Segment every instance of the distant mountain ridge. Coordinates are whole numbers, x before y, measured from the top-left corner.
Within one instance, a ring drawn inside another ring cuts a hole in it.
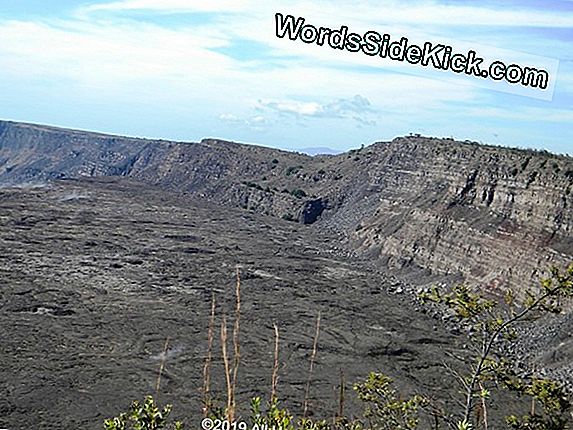
[[[345,151],[333,149],[328,147],[309,147],[305,148],[300,148],[295,150],[298,152],[313,156],[316,155],[337,155],[344,152]]]
[[[550,264],[565,264],[573,261],[573,159],[541,152],[478,145],[474,143],[415,136],[401,137],[337,155],[315,156],[213,139],[192,143],[130,138],[11,122],[0,122],[0,182],[3,186],[70,178],[101,176],[122,176],[220,204],[239,207],[263,214],[337,230],[349,240],[354,249],[405,275],[422,279],[427,274],[458,276],[492,291],[509,286],[516,288],[535,279]]]

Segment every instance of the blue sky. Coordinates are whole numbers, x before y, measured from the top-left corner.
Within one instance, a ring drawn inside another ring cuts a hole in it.
[[[326,147],[343,150],[412,133],[512,146],[543,148],[555,152],[573,154],[573,1],[315,1],[264,2],[236,0],[112,0],[102,1],[40,0],[0,1],[0,118],[135,136],[195,141],[207,136],[288,149]],[[549,100],[511,93],[454,76],[452,72],[439,73],[423,67],[378,61],[362,55],[275,37],[275,12],[304,17],[308,23],[337,29],[344,24],[357,33],[373,30],[419,42],[446,43],[475,50],[487,57],[489,52],[501,52],[520,61],[559,61],[558,73],[552,77],[556,87]]]

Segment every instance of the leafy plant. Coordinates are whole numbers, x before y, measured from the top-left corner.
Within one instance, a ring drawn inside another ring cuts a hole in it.
[[[161,409],[156,405],[152,396],[147,396],[143,403],[136,400],[132,404],[129,413],[122,413],[118,416],[104,421],[104,428],[107,430],[125,430],[129,429],[136,430],[147,430],[166,429],[181,430],[185,427],[179,421],[169,424],[168,419],[172,409],[172,405],[168,405]],[[127,427],[129,423],[131,427]]]
[[[257,428],[275,428],[285,430],[295,430],[294,421],[293,417],[286,408],[280,408],[277,398],[275,396],[269,403],[266,415],[261,412],[261,397],[256,397],[251,400],[251,416],[252,426],[257,426]]]
[[[563,273],[556,268],[551,268],[551,276],[543,280],[537,290],[527,291],[522,303],[518,304],[509,290],[505,296],[505,308],[496,301],[487,299],[465,286],[454,287],[450,293],[443,293],[436,288],[430,293],[421,294],[422,301],[431,301],[442,304],[454,312],[460,323],[466,327],[469,336],[475,346],[474,360],[467,374],[456,374],[462,388],[464,409],[457,429],[477,428],[481,423],[474,416],[481,416],[482,422],[484,414],[475,414],[478,405],[477,400],[481,401],[480,407],[484,408],[492,390],[501,385],[522,395],[527,395],[540,402],[543,407],[543,411],[533,411],[520,419],[512,415],[507,418],[507,422],[513,429],[562,429],[571,405],[562,387],[554,381],[519,377],[514,371],[507,357],[501,352],[503,343],[515,342],[517,335],[514,325],[528,317],[539,317],[545,314],[562,312],[560,304],[565,300],[573,297],[573,263]]]
[[[363,430],[362,425],[357,421],[351,421],[346,418],[341,418],[332,424],[325,420],[320,420],[316,421],[304,417],[297,420],[290,413],[286,408],[280,407],[278,399],[274,396],[267,406],[267,410],[264,414],[261,410],[261,397],[254,397],[251,401],[251,429],[268,430],[274,429],[277,430]]]
[[[520,430],[561,430],[567,428],[567,413],[571,408],[571,404],[567,395],[563,387],[557,382],[546,379],[540,379],[534,378],[531,383],[518,386],[517,389],[520,393],[528,395],[533,398],[531,412],[519,418],[515,415],[506,416],[506,422],[511,429]],[[543,408],[543,413],[537,412],[534,407],[536,402],[540,402]]]
[[[361,401],[365,403],[366,407],[364,412],[364,416],[368,421],[372,430],[411,430],[417,428],[419,423],[418,410],[427,404],[427,400],[423,397],[419,395],[415,395],[405,400],[398,397],[397,392],[392,388],[393,380],[384,374],[371,372],[365,382],[356,384],[353,387]]]

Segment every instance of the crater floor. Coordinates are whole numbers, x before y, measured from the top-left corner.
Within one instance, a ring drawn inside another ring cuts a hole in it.
[[[311,408],[316,417],[329,418],[335,415],[341,368],[349,385],[364,378],[369,371],[382,371],[393,377],[405,392],[421,391],[446,399],[457,391],[452,378],[443,368],[444,350],[461,352],[462,341],[436,325],[436,321],[415,309],[414,302],[405,294],[390,294],[387,290],[393,281],[345,248],[338,237],[307,226],[240,210],[219,207],[124,180],[59,181],[41,188],[4,188],[0,193],[0,427],[11,429],[102,429],[102,420],[126,409],[132,400],[154,392],[161,355],[166,338],[170,340],[160,393],[160,402],[174,403],[174,416],[195,424],[200,417],[202,377],[212,292],[217,300],[217,330],[225,314],[231,331],[234,312],[235,271],[238,264],[242,277],[241,364],[239,371],[238,404],[242,416],[248,414],[248,399],[254,395],[269,396],[273,356],[273,322],[280,330],[280,365],[278,395],[295,414],[301,411],[317,315],[321,311],[321,326],[316,365],[311,384]],[[224,396],[219,336],[214,337],[213,390]],[[358,412],[352,394],[348,394],[347,412]]]

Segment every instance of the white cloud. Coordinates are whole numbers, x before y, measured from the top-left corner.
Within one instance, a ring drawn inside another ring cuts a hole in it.
[[[498,26],[511,27],[515,26],[526,27],[573,27],[573,14],[568,14],[561,11],[553,11],[545,9],[523,8],[518,9],[514,6],[503,6],[501,2],[499,7],[466,5],[460,4],[441,4],[436,1],[424,1],[405,4],[399,1],[389,1],[382,7],[375,3],[363,3],[361,7],[356,7],[354,15],[370,17],[376,20],[380,19],[385,22],[399,22],[405,24],[423,24],[439,26],[461,26],[465,25],[474,26]]]
[[[272,126],[284,124],[286,119],[292,119],[297,124],[302,125],[305,121],[325,119],[340,119],[347,120],[359,126],[374,126],[379,117],[379,113],[364,96],[356,95],[352,97],[332,100],[321,103],[316,101],[301,101],[286,99],[275,101],[269,101],[259,100],[256,105],[252,107],[252,112],[260,112],[246,117],[241,117],[231,113],[223,113],[218,116],[219,120],[226,123],[250,128],[258,131],[262,130],[267,126]]]
[[[371,101],[400,108],[409,107],[424,103],[428,106],[447,100],[462,100],[471,98],[474,90],[463,86],[455,92],[449,91],[451,84],[404,75],[378,74],[338,68],[336,63],[280,59],[281,67],[267,69],[262,58],[259,67],[212,50],[227,46],[237,37],[232,30],[225,27],[225,22],[212,24],[209,28],[186,27],[175,29],[164,28],[157,25],[134,21],[113,21],[96,19],[88,21],[70,19],[50,22],[9,21],[0,23],[0,39],[4,41],[0,46],[0,76],[10,75],[14,79],[57,79],[66,81],[75,87],[69,90],[85,89],[93,95],[105,96],[119,92],[135,100],[143,98],[179,103],[191,100],[195,103],[230,104],[243,107],[255,104],[257,99],[288,100],[302,96],[326,99],[334,94],[346,99],[355,94],[376,93],[368,97]],[[310,113],[321,107],[311,104],[291,105],[291,109],[303,109]],[[342,55],[337,52],[326,52],[333,62]]]
[[[200,12],[230,12],[244,10],[247,6],[249,2],[237,0],[212,0],[208,1],[200,0],[124,0],[94,4],[81,8],[80,11],[86,13],[102,11],[124,11],[145,10],[159,12],[177,13]]]
[[[280,112],[289,114],[293,114],[301,116],[318,116],[316,115],[323,111],[323,107],[318,103],[312,102],[279,101],[281,102],[261,102],[261,105],[267,108]]]
[[[371,57],[277,38],[274,34],[274,13],[281,12],[304,16],[313,24],[333,27],[347,25],[359,31],[376,30],[418,41],[453,38],[466,33],[459,30],[493,25],[491,40],[504,38],[506,33],[516,34],[512,26],[573,27],[573,15],[549,10],[508,9],[501,7],[454,4],[444,5],[431,1],[404,4],[392,1],[351,3],[318,1],[312,3],[296,0],[288,4],[275,2],[172,0],[125,0],[102,2],[81,8],[72,16],[34,21],[0,21],[0,79],[5,82],[47,81],[46,92],[50,92],[50,82],[64,82],[69,93],[80,93],[86,97],[115,100],[115,96],[156,109],[185,109],[191,119],[211,117],[214,123],[203,126],[210,132],[227,123],[239,129],[256,131],[278,129],[287,122],[310,124],[340,123],[340,130],[355,131],[356,125],[391,125],[394,129],[415,124],[432,124],[437,117],[451,123],[450,114],[467,114],[467,102],[475,103],[484,92],[479,88],[430,78],[425,68],[405,65],[399,62],[374,63]],[[566,111],[540,112],[522,110],[475,110],[476,115],[514,120],[544,112],[547,121],[571,122],[571,114]],[[160,13],[215,13],[207,20],[190,20],[193,24],[185,25],[181,18],[173,28],[153,19]],[[241,43],[246,40],[265,49],[244,60]],[[571,88],[570,65],[565,64],[558,78],[558,86]],[[546,40],[531,38],[531,46],[546,47],[538,52],[548,56],[552,52]],[[329,129],[333,134],[344,135],[339,130]],[[494,103],[499,100],[489,92]],[[299,135],[293,126],[292,135]]]
[[[181,96],[190,96],[190,90],[211,87],[211,91],[217,90],[216,82],[223,83],[228,80],[230,71],[237,68],[236,62],[223,54],[215,52],[213,48],[225,46],[228,42],[215,35],[207,35],[187,29],[172,30],[144,23],[117,23],[113,25],[96,22],[89,23],[72,21],[45,23],[12,21],[0,23],[0,39],[4,41],[0,47],[0,75],[21,81],[51,80],[68,82],[71,91],[85,90],[93,96],[114,94],[120,92],[135,100],[148,97],[158,101],[175,97],[175,101]],[[198,101],[209,95],[205,92],[195,92]]]
[[[219,119],[226,122],[235,122],[240,121],[238,117],[232,114],[226,113],[224,113],[219,115]]]
[[[265,117],[261,115],[253,115],[247,118],[241,118],[233,114],[227,113],[223,113],[218,116],[219,120],[225,123],[231,124],[231,125],[244,127],[256,131],[260,131],[264,130],[266,125],[270,125],[269,120]]]
[[[522,121],[530,121],[534,120],[543,122],[568,123],[573,123],[573,110],[554,108],[517,107],[513,109],[505,109],[493,107],[487,107],[485,108],[474,108],[469,110],[468,112],[475,116]]]
[[[290,100],[274,101],[259,101],[258,108],[265,111],[269,110],[276,113],[291,115],[299,119],[310,118],[338,118],[351,119],[363,125],[371,125],[375,124],[375,119],[378,115],[368,99],[360,95],[356,95],[350,98],[343,98],[324,103],[313,102],[303,102]]]
[[[435,26],[482,26],[559,27],[564,28],[573,26],[573,14],[555,10],[528,8],[480,6],[457,4],[443,4],[437,1],[419,1],[406,3],[397,0],[352,2],[334,1],[318,1],[311,3],[301,0],[289,2],[288,6],[278,1],[258,2],[243,0],[122,0],[89,5],[82,10],[89,12],[98,11],[126,11],[139,10],[160,11],[172,13],[203,12],[231,12],[246,11],[267,13],[271,10],[275,12],[284,11],[288,13],[305,13],[315,16],[333,16],[366,22],[382,23],[421,24]]]

